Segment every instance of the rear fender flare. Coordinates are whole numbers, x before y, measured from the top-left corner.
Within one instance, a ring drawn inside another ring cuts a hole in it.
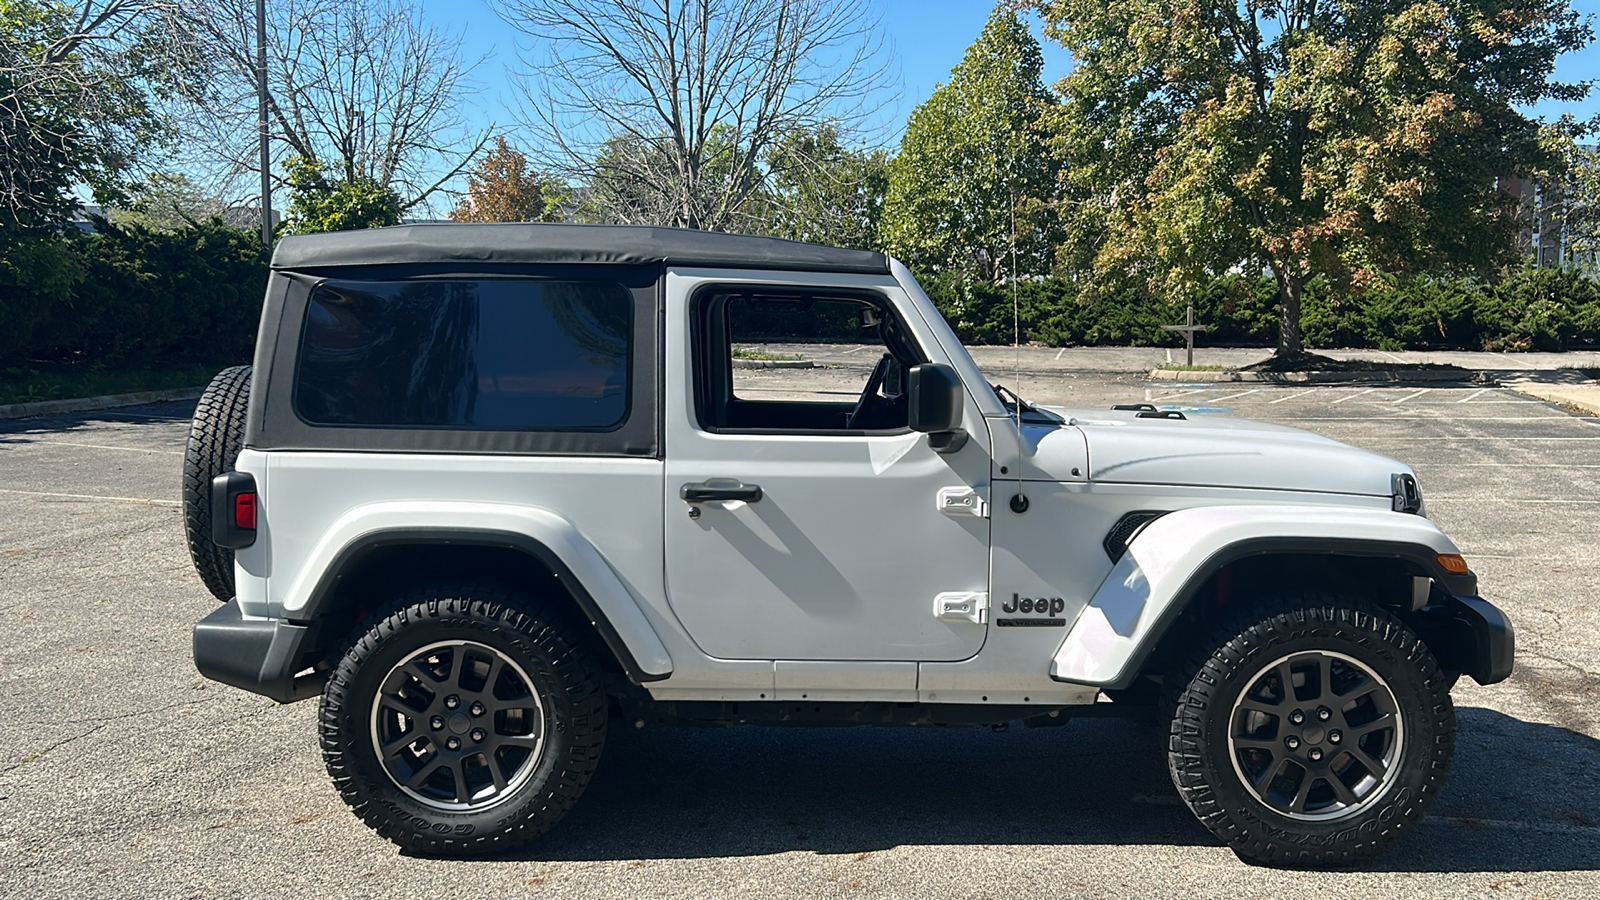
[[[632,593],[594,545],[568,520],[545,509],[520,505],[461,502],[403,501],[368,504],[352,509],[339,518],[320,539],[282,603],[286,619],[313,623],[344,570],[365,552],[379,546],[402,544],[446,544],[508,547],[533,556],[554,571],[634,683],[667,679],[674,671],[671,657]]]
[[[1406,559],[1431,575],[1453,594],[1475,595],[1476,577],[1449,573],[1436,562],[1439,554],[1458,554],[1458,549],[1436,526],[1421,516],[1376,509],[1282,506],[1219,506],[1184,509],[1162,516],[1140,530],[1072,626],[1051,662],[1050,675],[1057,680],[1118,689],[1132,685],[1149,655],[1198,590],[1222,566],[1248,556],[1277,553],[1319,554]]]

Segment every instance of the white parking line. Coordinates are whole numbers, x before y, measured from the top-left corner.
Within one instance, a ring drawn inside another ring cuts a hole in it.
[[[1280,403],[1316,392],[1316,387],[1302,392],[1271,401],[1272,404]]]
[[[1351,395],[1332,401],[1333,404],[1337,404],[1373,392],[1376,388],[1369,388]]]
[[[178,507],[182,505],[180,501],[126,497],[87,495],[53,492],[42,492],[7,489],[0,489],[0,494],[10,494],[40,497],[49,497],[82,500],[127,502],[154,505]]]
[[[1211,403],[1218,403],[1227,400],[1245,396],[1260,392],[1261,389],[1252,389],[1246,391],[1215,398],[1209,401]]]
[[[106,445],[50,440],[42,440],[35,438],[28,438],[27,443],[55,446],[65,446],[83,448],[114,450],[132,452],[179,455],[184,455],[184,451]],[[3,436],[0,436],[0,449],[4,449],[9,445],[5,443]]]
[[[1429,389],[1421,389],[1414,393],[1393,401],[1395,403],[1401,403],[1427,393],[1431,390]]]
[[[1463,399],[1455,402],[1464,403],[1468,402],[1479,396],[1492,390],[1491,388],[1484,388]]]
[[[1064,353],[1066,348],[1064,347],[1059,349],[1054,359],[1057,361],[1059,361]]]
[[[1159,400],[1173,398],[1202,392],[1211,388],[1202,388],[1200,389],[1187,390],[1169,394],[1165,394],[1158,397],[1150,397],[1147,390],[1147,401],[1153,402]]]

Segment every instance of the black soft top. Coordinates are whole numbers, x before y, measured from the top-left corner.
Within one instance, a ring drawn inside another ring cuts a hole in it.
[[[355,266],[456,263],[669,265],[815,271],[860,274],[888,274],[888,260],[882,253],[834,248],[774,238],[661,227],[524,223],[483,224],[437,223],[286,237],[277,246],[271,263],[274,269],[299,270]]]

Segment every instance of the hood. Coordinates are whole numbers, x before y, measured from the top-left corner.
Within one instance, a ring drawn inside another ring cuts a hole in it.
[[[1412,469],[1394,460],[1296,428],[1227,417],[1204,415],[1184,419],[1140,419],[1131,411],[1049,409],[1066,420],[1060,425],[1026,422],[1024,431],[1030,445],[1029,476],[1059,481],[1087,455],[1089,480],[1096,482],[1222,487],[1388,496],[1393,492],[1392,476]]]

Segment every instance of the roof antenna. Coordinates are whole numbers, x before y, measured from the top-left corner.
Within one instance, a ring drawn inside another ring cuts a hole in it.
[[[1017,277],[1017,251],[1016,196],[1014,182],[1009,186],[1010,206],[1010,244],[1014,337],[1013,341],[1015,382],[1020,390],[1021,378],[1020,335],[1020,310]],[[1023,401],[1020,394],[1013,393],[1015,419],[1018,441],[1018,476],[1017,493],[1009,500],[1009,507],[1016,514],[1023,514],[1029,509],[1029,500],[1024,491],[1025,479],[1025,464],[1027,453],[1021,418],[1023,409]]]

